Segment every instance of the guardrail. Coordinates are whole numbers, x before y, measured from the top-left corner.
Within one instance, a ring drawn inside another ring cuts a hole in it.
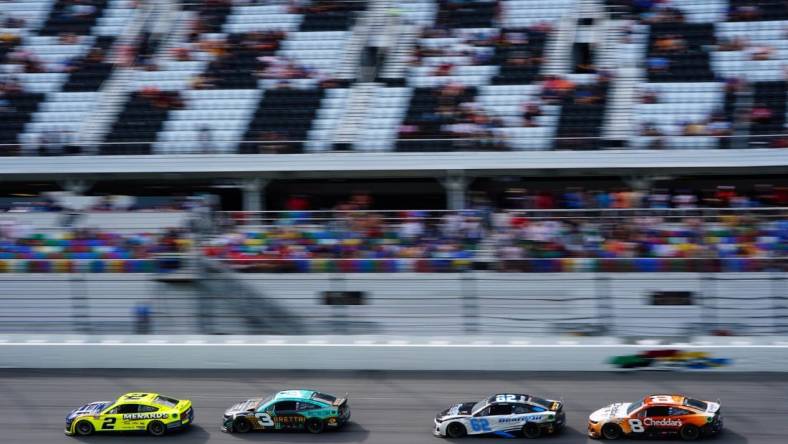
[[[659,355],[670,356],[666,366],[655,364],[646,368],[718,372],[788,372],[788,342],[783,338],[738,338],[731,340],[703,338],[677,343],[628,343],[616,338],[537,340],[506,339],[478,337],[436,337],[430,338],[408,337],[288,337],[232,336],[219,338],[208,336],[71,336],[16,335],[0,337],[0,368],[220,369],[345,370],[442,370],[541,371],[608,371],[621,369],[612,359],[619,357]]]

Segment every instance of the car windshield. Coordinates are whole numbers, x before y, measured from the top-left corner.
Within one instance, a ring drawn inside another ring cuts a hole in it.
[[[643,405],[642,401],[638,401],[638,402],[633,403],[628,407],[627,411],[627,415],[629,415],[638,409]]]
[[[255,409],[257,409],[268,404],[274,399],[274,395],[269,395],[265,397],[255,406]]]
[[[690,398],[685,398],[684,401],[684,405],[696,408],[704,411],[708,408],[708,404],[702,401]]]
[[[488,404],[488,401],[485,399],[482,400],[474,404],[472,409],[471,410],[472,413],[477,411],[484,407]]]
[[[162,396],[157,396],[154,401],[155,404],[161,405],[169,407],[175,407],[179,402],[178,400]]]

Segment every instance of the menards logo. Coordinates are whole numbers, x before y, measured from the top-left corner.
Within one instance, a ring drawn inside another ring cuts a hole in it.
[[[657,420],[650,418],[646,418],[642,421],[645,426],[668,427],[682,427],[682,420],[668,418],[662,419],[657,419]]]
[[[166,413],[135,413],[133,414],[124,414],[123,417],[124,420],[132,420],[153,419],[166,419],[169,415]]]

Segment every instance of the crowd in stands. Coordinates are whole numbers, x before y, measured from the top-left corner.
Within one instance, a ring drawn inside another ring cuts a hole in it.
[[[623,189],[602,193],[573,188],[560,195],[516,189],[508,191],[505,205],[497,208],[484,199],[472,199],[471,209],[459,212],[404,211],[396,212],[372,212],[373,200],[366,194],[357,195],[326,212],[309,212],[309,200],[299,195],[288,200],[288,211],[258,219],[244,214],[229,213],[232,219],[224,225],[224,230],[198,246],[204,255],[223,260],[240,271],[315,272],[436,272],[459,271],[482,267],[510,271],[691,271],[702,265],[708,270],[746,271],[768,269],[782,263],[788,249],[788,222],[781,210],[709,212],[693,210],[699,206],[734,207],[788,205],[786,188],[760,186],[751,193],[740,193],[733,187],[719,187],[707,200],[698,200],[698,193],[681,190],[674,193],[659,189],[647,194]],[[171,230],[160,233],[115,233],[92,229],[67,229],[39,232],[30,227],[5,221],[0,227],[0,271],[68,272],[76,270],[98,272],[151,272],[157,270],[156,253],[187,251],[195,245],[186,230]],[[555,208],[588,209],[578,213],[558,213],[548,211]],[[622,213],[614,210],[649,207],[653,209]],[[669,212],[664,208],[675,208],[687,211]]]
[[[44,233],[35,231],[32,227],[6,220],[0,222],[0,272],[57,272],[61,273],[80,272],[153,272],[158,270],[156,254],[184,252],[191,248],[192,242],[191,236],[183,229],[173,229],[160,233],[117,233],[94,229],[62,229]]]

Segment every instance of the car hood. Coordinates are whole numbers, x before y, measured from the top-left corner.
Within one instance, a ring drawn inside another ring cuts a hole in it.
[[[475,405],[475,402],[465,402],[463,403],[455,404],[449,408],[437,414],[436,417],[438,419],[444,419],[453,417],[464,416],[470,416],[472,407]]]
[[[590,420],[596,422],[613,418],[621,418],[626,416],[627,410],[632,403],[614,403],[607,406],[597,410],[592,413],[589,417]]]
[[[243,412],[254,411],[258,406],[262,400],[262,398],[255,398],[253,399],[249,399],[245,401],[240,402],[232,406],[225,411],[225,415],[231,415]]]
[[[78,408],[73,410],[67,415],[66,419],[69,420],[76,418],[77,416],[90,415],[97,415],[107,407],[112,404],[112,401],[99,401],[95,402],[89,403]]]

